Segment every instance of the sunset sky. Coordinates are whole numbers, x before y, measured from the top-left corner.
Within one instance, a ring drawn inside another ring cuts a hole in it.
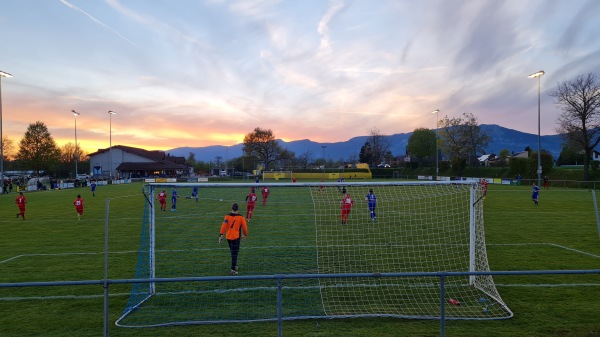
[[[77,142],[87,153],[108,147],[112,128],[112,144],[164,150],[182,146],[234,145],[242,142],[244,136],[256,127],[272,130],[276,137],[287,141],[309,139],[318,142],[337,142],[368,134],[374,128],[385,134],[406,133],[420,127],[435,128],[435,109],[440,109],[439,117],[457,117],[468,111],[476,116],[480,124],[496,124],[537,135],[538,81],[527,76],[541,69],[547,73],[541,79],[541,134],[554,134],[559,111],[548,93],[561,81],[592,72],[600,76],[600,1],[596,0],[472,0],[329,0],[241,0],[3,0],[0,12],[0,69],[15,76],[1,79],[3,134],[18,143],[30,123],[43,121],[60,147],[74,140],[75,120],[71,110],[77,110]],[[109,121],[109,109],[116,112]]]

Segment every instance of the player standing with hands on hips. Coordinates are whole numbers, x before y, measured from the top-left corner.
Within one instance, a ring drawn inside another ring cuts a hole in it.
[[[245,240],[248,233],[248,228],[244,216],[238,214],[239,205],[236,203],[232,203],[231,213],[225,215],[220,231],[218,242],[222,244],[224,234],[228,242],[231,255],[231,268],[230,275],[238,275],[238,270],[237,261],[240,248],[241,239]]]

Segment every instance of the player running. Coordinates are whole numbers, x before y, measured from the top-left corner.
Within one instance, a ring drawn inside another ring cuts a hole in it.
[[[81,195],[77,195],[77,197],[74,201],[73,204],[75,207],[76,213],[77,211],[78,220],[80,220],[84,210],[84,199],[81,198]]]
[[[267,186],[263,186],[261,190],[262,196],[262,204],[265,205],[266,205],[267,199],[269,195],[269,188]]]
[[[257,199],[257,195],[255,193],[255,188],[251,186],[250,192],[246,197],[247,204],[246,215],[246,221],[249,222],[251,220]]]
[[[24,195],[23,196],[23,192],[20,192],[18,197],[16,198],[15,202],[17,205],[19,209],[19,213],[16,214],[17,219],[20,215],[25,221],[25,217],[26,205],[27,201]]]

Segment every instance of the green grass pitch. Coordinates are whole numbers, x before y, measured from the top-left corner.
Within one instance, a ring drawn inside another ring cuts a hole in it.
[[[25,193],[28,200],[26,220],[16,219],[15,195],[0,195],[0,283],[102,279],[106,198],[110,198],[109,239],[109,279],[133,278],[139,245],[144,200],[141,183],[99,187],[95,197],[86,189]],[[490,185],[487,199],[484,205],[487,249],[491,270],[586,269],[600,269],[600,242],[591,191],[586,190],[564,189],[541,190],[539,207],[532,204],[528,187]],[[563,275],[558,276],[496,276],[494,280],[502,297],[515,314],[512,319],[500,321],[448,321],[445,336],[600,336],[600,276]],[[0,336],[97,336],[102,334],[103,314],[103,289],[98,286],[0,288]],[[283,323],[283,336],[439,336],[439,321],[385,318],[327,319],[298,320]],[[110,289],[110,336],[277,336],[277,322],[241,324],[243,323],[153,328],[122,328],[111,325],[121,314],[129,297],[131,285],[112,285]],[[81,193],[87,205],[82,220],[78,221],[72,202]],[[207,228],[206,246],[216,242],[217,220]],[[257,225],[251,235],[273,235],[268,230]],[[215,216],[220,219],[225,212],[215,200]],[[181,198],[180,205],[195,202]],[[308,271],[313,267],[305,265],[300,272]],[[245,254],[244,260],[256,255]],[[260,222],[258,213],[253,221]]]

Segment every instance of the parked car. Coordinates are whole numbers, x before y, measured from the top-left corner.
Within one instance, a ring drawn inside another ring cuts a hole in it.
[[[382,163],[377,166],[380,168],[390,168],[391,166],[389,164],[385,163]]]
[[[81,180],[85,180],[90,178],[90,175],[86,174],[77,174],[76,177],[76,179]]]

